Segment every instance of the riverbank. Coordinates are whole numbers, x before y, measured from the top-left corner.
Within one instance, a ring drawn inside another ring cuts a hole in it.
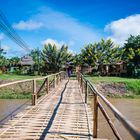
[[[4,87],[0,89],[0,99],[31,99],[32,89],[33,89],[32,84],[32,82],[26,82],[24,83],[16,84]],[[0,84],[3,84],[11,82],[20,80],[31,79],[36,78],[41,76],[34,76],[24,75],[8,74],[1,74],[0,77]],[[38,90],[43,81],[42,80],[38,80],[37,83],[37,88]]]
[[[5,91],[1,91],[0,94],[0,99],[31,99],[31,93],[27,92],[28,93],[23,92],[23,93],[14,92],[10,90],[8,91],[9,90]]]
[[[98,76],[86,76],[86,78],[90,80],[97,88],[101,93],[108,97],[123,98],[140,98],[140,79],[127,78],[117,77],[110,77],[104,76],[106,77]]]

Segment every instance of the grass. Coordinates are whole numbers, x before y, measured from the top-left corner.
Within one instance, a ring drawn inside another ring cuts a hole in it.
[[[30,79],[38,77],[41,77],[39,76],[35,76],[23,75],[9,74],[1,74],[0,76],[0,80],[19,80]]]
[[[113,77],[103,76],[104,77],[100,76],[86,76],[88,79],[94,83],[96,83],[96,84],[101,82],[108,83],[121,83],[125,84],[128,90],[132,92],[135,97],[137,95],[140,96],[140,79],[128,78],[117,77]]]
[[[16,86],[15,84],[14,86],[10,86],[6,87],[9,89],[1,88],[0,91],[0,99],[30,99],[31,97],[31,93],[28,93],[28,90],[26,90],[26,88],[26,86],[21,87],[24,88],[25,88],[26,91],[19,91],[20,87],[19,85]],[[8,74],[1,74],[0,76],[0,80],[6,81],[8,82],[12,81],[21,80],[30,79],[39,77],[41,76],[34,76],[24,75]],[[37,85],[40,86],[41,86],[41,85],[43,82],[43,80],[37,80]]]
[[[26,92],[22,93],[17,93],[16,91],[16,93],[9,90],[6,91],[0,94],[0,99],[31,99],[31,93],[24,93]]]

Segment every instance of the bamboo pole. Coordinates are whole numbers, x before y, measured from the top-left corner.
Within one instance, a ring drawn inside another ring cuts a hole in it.
[[[49,91],[49,78],[47,78],[46,81],[46,92],[48,95]]]
[[[86,84],[85,93],[85,103],[87,103],[87,99],[88,91],[88,82],[86,80]]]
[[[96,138],[97,138],[98,122],[98,98],[96,94],[94,94],[94,114],[93,119],[94,117],[93,130],[93,137]]]
[[[81,74],[81,84],[80,82],[81,86],[82,92],[83,94],[83,79]]]
[[[54,88],[56,88],[56,75],[54,75]]]
[[[60,82],[62,81],[61,77],[62,78],[61,76],[62,74],[60,72]]]
[[[113,132],[117,139],[118,140],[122,140],[122,139],[114,125],[111,120],[109,116],[102,105],[100,104],[102,103],[98,102],[98,105],[101,111],[108,123]]]
[[[33,87],[32,100],[32,105],[36,105],[37,96],[36,91],[36,80],[33,80]]]

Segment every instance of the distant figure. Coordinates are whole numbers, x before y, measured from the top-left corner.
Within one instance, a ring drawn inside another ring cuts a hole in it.
[[[68,67],[67,71],[68,77],[70,77],[72,73],[72,72],[70,67]]]

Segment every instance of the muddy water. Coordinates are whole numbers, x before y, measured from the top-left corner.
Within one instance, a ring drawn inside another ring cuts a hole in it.
[[[125,115],[128,119],[129,120],[136,126],[140,129],[140,99],[119,99],[112,98],[108,99],[121,113]],[[116,139],[113,134],[113,133],[103,116],[99,110],[99,124],[98,133],[98,137],[103,138],[114,139],[112,140]],[[133,139],[130,135],[122,125],[114,116],[107,107],[103,104],[105,106],[106,110],[109,114],[110,117],[121,136],[124,140],[133,140]],[[90,106],[93,108],[93,99],[90,98],[89,101]]]
[[[11,118],[17,114],[17,113],[23,109],[28,105],[30,104],[29,100],[21,99],[23,100],[19,99],[0,99],[0,126],[3,126],[1,125],[9,119],[13,119]]]

